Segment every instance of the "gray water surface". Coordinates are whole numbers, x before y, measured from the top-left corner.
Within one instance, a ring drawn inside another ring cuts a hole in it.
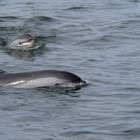
[[[130,140],[140,140],[140,49],[140,0],[97,0],[74,0],[70,1],[62,0],[53,0],[49,1],[41,0],[27,0],[23,1],[19,0],[0,0],[0,69],[10,72],[17,72],[38,70],[51,69],[56,69],[68,71],[78,75],[83,79],[88,81],[89,85],[78,90],[70,91],[57,91],[59,90],[50,91],[47,89],[36,89],[28,90],[0,87],[0,139],[3,140]],[[23,33],[29,33],[36,38],[36,45],[43,45],[37,50],[24,52],[16,51],[10,51],[4,48],[3,43]]]

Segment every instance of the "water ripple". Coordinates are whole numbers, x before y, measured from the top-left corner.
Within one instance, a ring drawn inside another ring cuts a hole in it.
[[[65,9],[64,10],[77,11],[79,11],[80,9],[80,11],[83,10],[88,9],[86,7],[80,6],[75,6]]]

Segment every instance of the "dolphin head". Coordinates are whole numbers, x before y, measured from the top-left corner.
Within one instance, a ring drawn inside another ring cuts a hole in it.
[[[17,37],[8,43],[7,47],[9,48],[16,49],[25,49],[33,46],[34,42],[34,38],[29,34],[25,34],[21,35]]]

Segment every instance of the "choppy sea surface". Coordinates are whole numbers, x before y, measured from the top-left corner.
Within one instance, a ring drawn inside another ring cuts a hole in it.
[[[67,91],[55,90],[51,91],[47,89],[33,89],[29,90],[0,87],[0,139],[3,140],[140,140],[140,0],[95,0],[53,0],[49,1],[43,0],[0,0],[0,69],[10,72],[18,72],[51,69],[65,70],[76,74],[89,83],[87,86],[77,90]],[[13,38],[24,33],[30,33],[35,39],[36,45],[43,46],[33,51],[12,51],[5,48],[4,43]]]

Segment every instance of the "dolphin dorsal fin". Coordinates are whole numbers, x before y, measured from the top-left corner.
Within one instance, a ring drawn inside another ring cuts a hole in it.
[[[6,72],[4,71],[0,69],[0,74]]]

